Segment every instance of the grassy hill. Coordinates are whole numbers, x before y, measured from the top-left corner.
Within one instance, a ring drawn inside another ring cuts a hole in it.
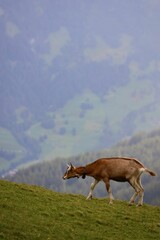
[[[113,239],[126,240],[138,238],[142,240],[145,239],[160,239],[160,207],[155,207],[147,205],[137,208],[135,206],[129,207],[125,201],[115,201],[114,205],[109,205],[107,199],[94,199],[91,201],[86,201],[84,197],[80,195],[61,194],[39,187],[12,183],[5,181],[0,181],[0,187],[1,191],[0,198],[0,239],[11,240],[36,239],[51,240],[55,239],[59,240],[68,239]]]

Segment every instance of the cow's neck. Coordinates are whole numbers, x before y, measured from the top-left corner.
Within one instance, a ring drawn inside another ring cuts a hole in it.
[[[81,177],[82,175],[83,180],[85,178],[87,174],[86,169],[86,167],[77,167],[76,169],[76,173],[80,175]]]

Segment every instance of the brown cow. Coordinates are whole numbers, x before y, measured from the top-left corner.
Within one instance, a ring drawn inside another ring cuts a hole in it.
[[[77,177],[78,178],[82,176],[82,178],[85,178],[86,176],[90,176],[94,178],[94,182],[91,185],[90,191],[87,197],[87,199],[92,199],[92,194],[95,187],[99,181],[103,181],[105,183],[107,191],[109,195],[109,203],[113,203],[113,198],[114,200],[110,186],[110,180],[112,180],[120,182],[129,182],[130,185],[134,188],[135,192],[131,198],[128,205],[132,205],[134,202],[136,197],[139,196],[139,200],[137,206],[142,206],[143,204],[143,200],[144,190],[141,184],[141,175],[144,171],[145,172],[149,173],[152,177],[153,176],[157,175],[152,171],[148,169],[139,161],[137,159],[125,157],[112,157],[110,158],[103,158],[96,160],[96,161],[85,166],[75,167],[72,164],[68,165],[67,171],[66,172],[63,177],[64,181],[66,179]]]

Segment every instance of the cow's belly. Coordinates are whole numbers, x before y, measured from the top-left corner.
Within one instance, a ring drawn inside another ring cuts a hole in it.
[[[127,181],[126,177],[114,177],[109,179],[119,182],[126,182]]]

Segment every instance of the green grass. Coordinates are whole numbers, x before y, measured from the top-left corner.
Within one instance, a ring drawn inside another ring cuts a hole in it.
[[[89,239],[102,239],[121,240],[139,239],[143,240],[150,239],[160,239],[160,208],[147,205],[137,208],[135,206],[129,207],[125,201],[115,201],[114,205],[109,205],[107,199],[94,199],[91,201],[86,201],[84,197],[80,195],[62,194],[58,193],[39,187],[12,183],[5,181],[0,181],[0,239],[11,240],[21,240],[25,239],[32,240],[36,239],[49,240],[78,239],[82,240]]]
[[[24,150],[17,142],[13,135],[9,132],[9,130],[2,128],[0,128],[0,149],[3,150],[9,150],[13,152],[19,152]]]
[[[12,164],[16,162],[20,162],[20,160],[24,157],[25,153],[25,149],[19,144],[18,143],[13,135],[8,130],[4,128],[0,128],[0,150],[6,152],[10,153],[14,153],[15,155],[15,156],[12,160],[8,161],[2,157],[0,157],[0,170],[2,169],[6,169],[10,167],[10,164]]]

